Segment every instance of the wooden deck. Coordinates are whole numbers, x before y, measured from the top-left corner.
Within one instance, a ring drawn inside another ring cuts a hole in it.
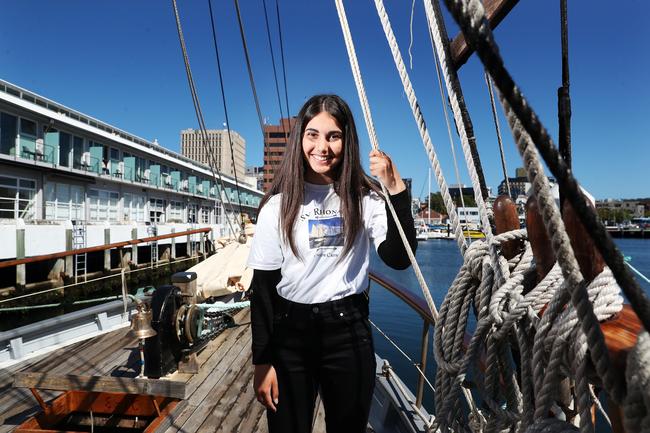
[[[198,356],[200,368],[197,374],[174,373],[169,379],[186,383],[187,398],[179,403],[169,419],[156,431],[161,433],[181,432],[185,433],[202,432],[267,432],[265,410],[254,398],[252,386],[253,374],[251,355],[250,312],[246,308],[235,316],[236,327],[226,330],[206,346]],[[128,336],[128,329],[122,329],[71,345],[0,371],[0,433],[11,432],[27,418],[40,409],[29,389],[12,388],[13,376],[16,372],[46,372],[52,374],[98,375],[120,377],[137,377],[137,363],[139,359],[136,340]],[[313,432],[325,433],[324,414],[321,403],[315,414]],[[59,393],[42,391],[41,395],[48,401]]]

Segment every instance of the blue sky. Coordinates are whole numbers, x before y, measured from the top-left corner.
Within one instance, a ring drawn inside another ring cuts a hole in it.
[[[176,33],[171,1],[23,1],[3,2],[0,32],[0,77],[149,140],[157,138],[162,145],[178,151],[180,129],[197,127]],[[650,197],[650,141],[649,30],[650,3],[640,0],[621,2],[575,0],[569,3],[573,147],[574,171],[579,181],[596,197]],[[287,67],[290,110],[293,115],[310,95],[323,92],[337,92],[349,102],[357,119],[363,155],[371,151],[333,1],[280,0]],[[381,146],[394,159],[404,177],[412,177],[414,196],[426,191],[428,162],[397,74],[372,0],[347,0],[346,7]],[[557,143],[556,90],[561,81],[558,1],[522,0],[495,32],[507,66]],[[262,164],[262,140],[246,70],[233,1],[213,1],[231,124],[247,141],[247,164]],[[224,119],[206,1],[178,0],[193,72],[208,126],[221,129]],[[456,183],[421,1],[416,1],[413,25],[413,68],[409,72],[449,183]],[[459,72],[474,127],[488,185],[495,189],[502,178],[496,139],[481,64],[475,56]],[[241,0],[243,18],[263,114],[273,124],[280,116],[275,91],[261,0]],[[384,0],[404,57],[408,63],[410,1]],[[501,116],[509,175],[521,164],[505,122]],[[279,55],[274,0],[268,0],[275,52]],[[466,168],[461,167],[461,183],[470,184]],[[449,35],[456,34],[456,26],[447,15]]]

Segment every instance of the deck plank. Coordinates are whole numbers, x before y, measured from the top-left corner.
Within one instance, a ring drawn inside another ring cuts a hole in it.
[[[228,433],[235,432],[247,410],[252,404],[254,400],[254,395],[252,387],[248,385],[253,382],[253,369],[251,365],[251,358],[247,357],[244,368],[240,369],[239,373],[235,380],[230,384],[221,384],[227,386],[227,390],[215,406],[209,415],[205,417],[196,433],[224,432]]]
[[[183,422],[181,431],[186,432],[195,432],[203,422],[205,418],[219,402],[223,396],[230,388],[230,386],[242,370],[244,365],[249,362],[250,356],[250,332],[247,332],[244,338],[239,339],[245,343],[244,347],[240,344],[235,344],[224,359],[213,371],[212,375],[205,381],[201,385],[190,398],[188,407],[189,417]]]
[[[200,367],[199,374],[175,373],[166,378],[185,383],[188,397],[169,418],[163,428],[157,431],[193,433],[199,431],[268,432],[265,408],[256,401],[252,387],[253,373],[251,354],[250,311],[245,309],[234,316],[239,326],[226,330],[207,345],[197,356]],[[0,425],[0,433],[11,432],[25,418],[38,409],[35,401],[29,390],[10,388],[13,375],[18,372],[47,372],[53,374],[76,374],[118,376],[136,375],[135,366],[129,366],[129,361],[136,359],[137,341],[126,334],[129,330],[125,328],[59,349],[51,353],[14,366],[10,369],[0,372],[0,391],[4,389],[10,393],[0,399],[0,413],[4,413],[7,408],[15,416],[11,425]],[[41,392],[47,401],[59,393]]]

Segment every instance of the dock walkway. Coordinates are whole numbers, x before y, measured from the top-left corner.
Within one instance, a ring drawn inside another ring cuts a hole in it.
[[[193,374],[173,373],[169,379],[186,383],[186,399],[180,402],[169,417],[156,431],[160,433],[229,432],[267,432],[266,418],[263,407],[256,401],[252,388],[253,374],[251,353],[250,310],[246,309],[234,316],[238,326],[226,330],[206,346],[198,355],[199,373]],[[12,388],[14,374],[18,372],[44,372],[55,374],[97,375],[119,377],[137,377],[139,356],[136,339],[128,335],[128,329],[124,328],[65,347],[45,355],[25,361],[0,371],[0,433],[11,432],[27,418],[40,409],[29,389]],[[313,433],[325,433],[323,405],[319,403],[315,413]],[[42,391],[41,394],[47,402],[60,393]]]

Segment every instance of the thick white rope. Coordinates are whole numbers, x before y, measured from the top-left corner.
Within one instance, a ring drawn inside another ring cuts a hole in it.
[[[650,336],[647,332],[643,332],[638,337],[637,343],[634,349],[629,353],[627,358],[626,379],[628,389],[628,393],[623,405],[624,421],[625,431],[630,432],[650,433]]]
[[[437,183],[440,189],[446,209],[450,219],[452,229],[462,255],[467,247],[460,225],[458,215],[454,204],[449,192],[445,178],[422,115],[413,90],[407,75],[405,67],[403,67],[404,73],[399,73],[403,83],[406,82],[405,89],[411,108],[416,119],[417,126],[436,178]],[[335,0],[341,23],[353,73],[355,77],[355,82],[361,100],[366,102],[362,105],[367,128],[374,148],[376,145],[376,140],[374,128],[371,118],[369,123],[369,108],[366,108],[367,102],[354,47],[345,15],[343,7],[342,0]],[[398,50],[397,51],[401,64],[404,65]],[[392,45],[390,51],[394,51]]]
[[[434,58],[435,67],[438,84],[438,87],[441,99],[441,104],[447,130],[448,137],[452,154],[452,158],[456,177],[457,184],[459,187],[461,205],[464,210],[466,207],[464,197],[460,188],[461,183],[457,160],[455,148],[455,143],[453,139],[450,122],[447,110],[446,96],[444,92],[441,73],[432,32],[429,26],[429,35]]]
[[[474,191],[475,200],[479,209],[479,214],[483,231],[486,235],[486,239],[490,244],[492,236],[492,230],[488,215],[486,203],[485,204],[478,175],[470,147],[466,128],[463,119],[460,106],[461,102],[458,94],[452,84],[451,72],[452,68],[442,41],[442,30],[435,14],[430,0],[423,0],[428,22],[434,42],[439,63],[441,66],[454,117],[461,140],[461,147],[465,157],[468,170]],[[382,0],[375,0],[376,3]]]
[[[358,93],[364,115],[364,118],[373,150],[379,150],[379,145],[373,121],[361,74],[344,7],[342,0],[335,0],[335,2],[341,26],[355,83]],[[427,284],[422,273],[391,202],[389,194],[384,185],[382,183],[382,190],[385,196],[387,205],[395,222],[407,254],[415,272],[416,277],[421,288],[426,302],[431,312],[433,320],[437,323],[438,315],[438,311],[436,307]]]
[[[469,367],[476,362],[477,348],[484,345],[486,349],[485,372],[473,378],[487,407],[485,432],[498,432],[512,428],[520,433],[546,417],[558,396],[559,381],[565,375],[576,379],[576,406],[580,414],[581,431],[586,432],[592,427],[590,411],[594,401],[588,378],[589,356],[588,340],[581,327],[578,311],[570,305],[558,312],[553,302],[568,292],[557,263],[546,277],[531,290],[526,291],[526,286],[534,274],[530,244],[526,241],[524,251],[504,265],[505,283],[500,286],[496,283],[489,253],[489,246],[484,243],[473,243],[465,255],[465,260],[441,307],[434,343],[434,353],[438,367],[435,386],[438,394],[446,397],[436,401],[437,422],[443,430],[450,428],[460,419],[459,393],[464,390],[461,384],[470,372]],[[605,320],[620,310],[623,302],[619,288],[607,268],[586,287],[598,321]],[[478,299],[478,324],[467,349],[463,349],[464,335],[468,328],[467,316],[471,306]],[[525,239],[525,230],[516,230],[495,236],[495,244],[515,239]],[[519,383],[512,367],[508,346],[514,346],[519,354],[521,370]],[[540,310],[550,302],[541,320],[537,319]],[[507,338],[512,332],[516,335],[516,343]],[[545,416],[534,416],[536,410]],[[533,381],[533,367],[536,374]]]
[[[609,356],[593,305],[589,301],[585,281],[582,275],[557,205],[552,194],[547,176],[546,176],[537,151],[530,137],[521,125],[518,119],[505,99],[499,94],[500,100],[519,150],[522,156],[529,180],[533,186],[533,192],[538,204],[547,233],[551,239],[551,243],[566,282],[567,294],[563,296],[561,300],[566,302],[570,298],[578,314],[580,324],[587,337],[590,348],[589,352],[596,368],[596,372],[603,380],[606,389],[612,398],[618,402],[622,401],[625,391],[617,371],[611,369]],[[562,302],[558,302],[558,310],[561,306]]]

